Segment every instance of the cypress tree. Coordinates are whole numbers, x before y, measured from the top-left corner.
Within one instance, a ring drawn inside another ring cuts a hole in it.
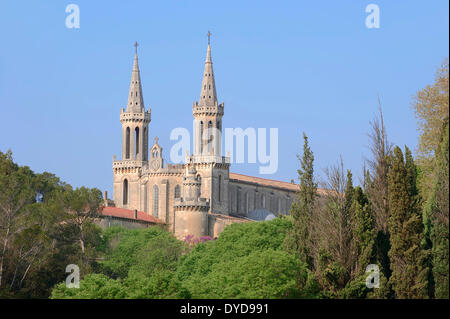
[[[310,237],[309,228],[317,194],[317,184],[314,179],[314,167],[313,169],[314,156],[309,146],[307,137],[305,133],[303,133],[304,144],[302,157],[297,155],[301,168],[297,170],[300,182],[300,186],[294,202],[291,208],[290,213],[293,219],[293,228],[287,236],[284,243],[286,248],[297,253],[302,261],[306,262],[312,268],[312,259],[310,251]]]
[[[434,177],[435,179],[432,194],[432,210],[431,219],[432,227],[431,231],[432,251],[432,272],[435,285],[434,294],[437,299],[449,299],[449,194],[449,124],[447,119],[444,124],[441,136],[441,143],[439,148],[436,152],[436,164]]]
[[[408,158],[405,163],[402,151],[399,147],[395,147],[392,161],[392,165],[388,175],[389,183],[389,199],[390,215],[388,219],[388,227],[390,235],[390,243],[391,247],[388,253],[392,272],[389,282],[397,298],[427,298],[427,275],[428,269],[425,264],[426,260],[426,255],[421,246],[423,238],[423,225],[420,213],[416,204],[416,200],[414,191],[415,187],[415,180],[410,176],[415,168],[415,164]]]

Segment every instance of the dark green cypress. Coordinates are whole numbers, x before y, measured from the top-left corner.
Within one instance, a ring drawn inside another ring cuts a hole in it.
[[[290,214],[293,219],[293,228],[287,236],[284,244],[287,249],[298,253],[300,259],[312,267],[312,259],[310,251],[310,238],[309,227],[317,195],[317,184],[314,179],[314,170],[313,166],[314,160],[314,156],[309,146],[307,136],[303,133],[304,144],[302,158],[298,154],[297,157],[300,162],[301,168],[297,170],[300,182],[300,186],[294,202],[290,210]]]
[[[428,269],[426,266],[426,254],[422,248],[422,241],[424,237],[423,230],[423,225],[420,212],[418,209],[414,192],[415,182],[410,176],[415,168],[414,163],[407,159],[405,163],[402,151],[399,147],[395,147],[392,161],[392,165],[388,175],[389,181],[389,199],[390,215],[388,219],[388,228],[390,235],[390,241],[391,247],[388,253],[392,272],[389,282],[394,292],[396,298],[426,298],[428,285],[427,276]]]

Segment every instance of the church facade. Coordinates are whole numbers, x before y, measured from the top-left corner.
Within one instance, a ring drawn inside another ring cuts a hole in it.
[[[168,229],[181,239],[190,234],[196,237],[206,236],[217,237],[224,227],[232,223],[253,220],[263,220],[275,216],[288,213],[298,187],[296,184],[231,173],[229,158],[221,155],[221,140],[214,133],[205,139],[205,130],[213,128],[212,132],[222,132],[222,119],[225,113],[224,103],[218,103],[210,44],[208,44],[199,102],[193,104],[192,113],[194,120],[194,148],[192,154],[187,154],[185,164],[176,164],[164,163],[163,150],[156,136],[153,145],[149,144],[149,127],[152,119],[150,108],[145,109],[136,46],[127,106],[120,111],[120,121],[122,125],[122,150],[121,159],[113,158],[113,205],[117,207],[142,211],[149,214],[168,225]]]

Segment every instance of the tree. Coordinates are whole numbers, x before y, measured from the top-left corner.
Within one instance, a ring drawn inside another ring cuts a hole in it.
[[[436,158],[433,176],[433,187],[429,198],[425,207],[425,215],[429,217],[431,224],[430,238],[432,243],[432,271],[434,283],[434,294],[436,298],[445,299],[449,299],[449,194],[449,124],[447,118],[441,131],[441,143],[436,152]]]
[[[331,294],[330,296],[337,296],[338,290],[342,289],[354,277],[354,268],[357,257],[352,239],[352,204],[354,192],[351,172],[347,170],[347,176],[345,173],[342,158],[338,164],[325,169],[326,180],[322,182],[322,187],[328,191],[320,197],[320,204],[316,206],[313,216],[314,221],[310,227],[312,245],[311,245],[314,258],[314,267],[317,277],[323,288]]]
[[[428,85],[417,93],[412,104],[418,123],[418,128],[420,135],[418,149],[418,160],[425,178],[421,178],[421,189],[424,198],[428,198],[428,193],[432,187],[432,180],[431,176],[435,163],[435,151],[439,148],[442,124],[445,119],[449,117],[449,67],[448,58],[442,62],[441,66],[437,71],[435,77],[435,81],[432,85]]]
[[[37,174],[25,166],[20,166],[13,162],[12,155],[10,151],[5,154],[0,152],[0,283],[0,295],[15,298],[45,298],[49,296],[51,287],[66,277],[65,268],[70,263],[79,264],[81,247],[72,245],[75,239],[79,245],[79,229],[74,229],[73,224],[67,221],[68,215],[64,208],[63,198],[73,191],[71,186],[60,181],[58,177],[48,172]],[[85,224],[83,232],[85,245],[91,251],[87,254],[94,258],[96,248],[100,238],[98,229],[90,222]],[[92,257],[88,264],[96,264]]]
[[[372,158],[368,162],[370,173],[370,183],[368,189],[369,198],[372,204],[375,216],[375,220],[377,229],[387,235],[387,220],[389,215],[388,196],[388,185],[389,159],[392,152],[392,145],[388,140],[381,107],[381,104],[379,107],[379,117],[375,117],[373,121],[370,122],[371,130],[369,134],[370,143],[369,147],[372,154]]]
[[[369,173],[366,173],[365,180],[365,187],[374,217],[374,224],[376,232],[376,238],[375,243],[377,258],[381,264],[381,270],[388,279],[390,274],[390,263],[388,253],[390,246],[390,242],[387,222],[389,215],[388,182],[388,174],[390,167],[390,160],[392,152],[392,145],[389,141],[387,135],[382,112],[380,99],[379,101],[379,116],[374,118],[370,123],[371,129],[369,136],[369,146],[372,156],[368,161]]]
[[[317,184],[314,178],[314,169],[313,165],[314,161],[314,156],[309,146],[307,137],[305,133],[303,133],[304,144],[303,149],[303,155],[301,158],[298,154],[297,157],[300,162],[301,168],[297,170],[300,182],[299,190],[297,193],[296,198],[290,210],[290,214],[293,219],[293,228],[289,233],[285,240],[285,246],[288,250],[296,252],[302,261],[306,262],[310,266],[312,266],[312,259],[310,249],[310,237],[309,230],[311,223],[311,216],[315,207],[317,194]]]
[[[368,265],[376,261],[374,252],[375,238],[374,220],[369,202],[367,196],[359,186],[354,188],[352,205],[351,209],[353,218],[352,219],[352,239],[356,248],[357,263],[354,267],[356,274],[362,274]]]
[[[0,234],[1,241],[0,252],[0,288],[2,287],[5,271],[5,259],[8,254],[8,250],[16,236],[26,228],[26,217],[30,214],[26,206],[34,201],[34,194],[32,191],[31,186],[33,175],[31,171],[26,167],[20,167],[13,162],[11,150],[5,154],[0,152]]]
[[[95,188],[91,189],[85,187],[81,187],[74,190],[66,191],[60,193],[56,200],[60,203],[57,207],[65,213],[63,224],[68,227],[72,227],[74,232],[74,237],[80,246],[81,252],[81,260],[83,268],[89,264],[89,257],[86,251],[89,248],[90,252],[96,249],[94,247],[87,247],[87,237],[89,233],[93,231],[93,222],[96,217],[98,217],[98,209],[103,201],[101,191]]]
[[[419,208],[415,196],[416,195],[410,191],[415,189],[415,179],[411,179],[410,176],[413,164],[407,159],[406,165],[401,148],[395,147],[392,162],[392,167],[389,173],[389,199],[390,215],[388,221],[391,247],[389,251],[389,255],[392,272],[389,282],[393,289],[397,298],[426,298],[428,285],[426,261],[427,255],[423,250],[421,245],[424,237],[423,230],[423,225]]]

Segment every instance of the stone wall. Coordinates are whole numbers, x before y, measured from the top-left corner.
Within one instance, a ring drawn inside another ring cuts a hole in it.
[[[264,209],[270,211],[276,216],[289,214],[289,210],[295,197],[296,189],[297,185],[283,182],[273,181],[252,177],[241,178],[241,174],[230,174],[228,196],[229,210],[230,214],[236,216],[247,216],[249,212],[258,209]],[[276,183],[283,183],[279,185]]]

